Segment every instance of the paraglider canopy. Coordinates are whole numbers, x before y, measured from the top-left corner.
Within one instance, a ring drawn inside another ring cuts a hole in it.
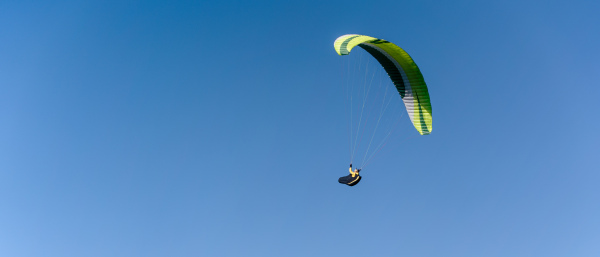
[[[363,35],[351,34],[340,36],[335,40],[334,45],[336,52],[340,55],[348,55],[355,46],[361,47],[374,57],[383,67],[394,84],[403,101],[413,125],[421,135],[427,135],[431,133],[432,129],[432,109],[428,90],[423,77],[418,67],[413,60],[403,49],[392,43],[385,40]]]

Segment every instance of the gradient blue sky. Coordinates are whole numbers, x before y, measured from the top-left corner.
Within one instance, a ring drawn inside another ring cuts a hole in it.
[[[418,256],[447,257],[600,256],[600,102],[600,35],[599,1],[44,1],[1,1],[0,10],[0,256]],[[339,185],[336,180],[347,172],[348,153],[344,96],[340,90],[339,59],[332,46],[335,37],[352,32],[394,41],[410,53],[419,65],[428,83],[434,110],[433,134],[386,147],[366,172],[362,183],[353,188]]]

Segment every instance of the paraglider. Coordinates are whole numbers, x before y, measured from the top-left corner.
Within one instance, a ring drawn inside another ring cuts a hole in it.
[[[361,179],[361,177],[358,173],[362,170],[360,169],[355,169],[353,172],[352,168],[352,164],[350,164],[350,168],[349,169],[350,175],[344,176],[345,177],[340,177],[338,180],[339,183],[348,185],[349,186],[353,186],[359,183]]]
[[[420,70],[414,61],[403,49],[388,41],[368,36],[355,34],[349,34],[338,37],[335,41],[334,44],[335,51],[341,56],[348,55],[353,48],[358,46],[370,54],[382,66],[394,85],[403,102],[409,117],[415,129],[422,135],[427,135],[431,133],[432,129],[432,109],[428,89]],[[367,154],[371,145],[370,141],[361,167],[352,172],[352,163],[350,166],[350,175],[340,178],[339,182],[350,186],[354,186],[359,182],[361,178],[358,173],[365,165],[364,160],[369,161],[375,153],[377,153],[384,144],[380,144],[373,154],[367,159]],[[369,91],[366,90],[367,83],[365,79],[363,103],[356,138],[354,140],[352,134],[354,130],[351,130],[350,139],[355,141],[351,144],[351,164],[354,157],[354,153],[358,139],[358,132],[364,124],[362,119],[365,103],[372,86],[369,83]],[[373,134],[377,131],[378,127],[374,127]],[[382,104],[382,111],[381,115],[383,115],[384,109]],[[379,127],[379,119],[377,124]],[[387,140],[387,135],[384,140]]]

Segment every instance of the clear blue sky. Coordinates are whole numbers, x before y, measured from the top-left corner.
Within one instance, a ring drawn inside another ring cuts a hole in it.
[[[3,1],[0,5],[0,256],[29,256],[430,256],[459,257],[600,256],[600,101],[599,1],[517,1],[26,1]],[[331,45],[338,36],[351,33],[366,34],[395,42],[411,54],[426,77],[433,104],[433,133],[384,149],[356,188],[337,184],[337,177],[347,174],[348,152],[344,96],[340,95],[339,58]]]

